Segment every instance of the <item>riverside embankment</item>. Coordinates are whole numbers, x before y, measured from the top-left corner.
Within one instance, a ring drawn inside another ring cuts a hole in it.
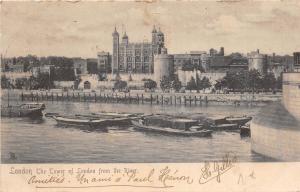
[[[97,102],[114,103],[137,104],[177,105],[187,105],[185,106],[198,105],[216,104],[227,105],[263,105],[275,101],[280,101],[282,97],[280,93],[274,94],[270,93],[266,93],[254,94],[248,93],[240,94],[242,93],[219,94],[197,93],[169,93],[155,92],[133,91],[126,93],[122,92],[102,91],[93,91],[95,92],[72,90],[67,91],[55,90],[46,91],[34,90],[15,90],[10,92],[12,97],[18,98],[18,100],[23,101],[55,101],[78,102]],[[7,90],[1,94],[7,95]]]

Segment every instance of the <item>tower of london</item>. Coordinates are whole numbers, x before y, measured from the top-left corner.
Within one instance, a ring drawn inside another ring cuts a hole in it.
[[[152,41],[150,42],[131,43],[125,31],[120,42],[119,34],[116,28],[112,34],[113,38],[113,43],[112,66],[112,73],[153,73],[154,69],[154,55],[160,54],[161,50],[164,46],[164,35],[159,28],[158,31],[154,25],[152,32]]]

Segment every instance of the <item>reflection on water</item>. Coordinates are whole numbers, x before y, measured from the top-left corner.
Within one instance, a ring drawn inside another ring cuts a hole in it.
[[[162,162],[201,162],[211,160],[220,160],[226,153],[231,152],[235,153],[240,161],[263,161],[268,160],[257,154],[251,152],[250,139],[240,137],[239,133],[231,132],[214,132],[211,138],[183,137],[173,137],[154,134],[147,134],[134,131],[132,127],[128,127],[120,129],[117,127],[109,127],[108,132],[81,130],[77,128],[68,128],[57,126],[53,119],[44,117],[40,119],[18,118],[2,118],[1,122],[2,136],[2,162],[7,163],[114,163],[121,162],[125,163]],[[111,104],[95,103],[81,103],[45,102],[47,108],[44,112],[55,112],[67,114],[80,114],[92,112],[108,111],[113,112],[158,113],[193,113],[198,112],[213,114],[233,115],[240,114],[254,115],[260,108],[224,106],[213,106],[203,107],[199,106],[187,107],[180,106],[140,105]]]

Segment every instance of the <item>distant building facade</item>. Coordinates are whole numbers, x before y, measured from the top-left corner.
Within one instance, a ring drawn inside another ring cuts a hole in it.
[[[294,52],[293,56],[294,54],[294,69],[299,70],[300,68],[300,52]]]
[[[82,74],[86,74],[87,72],[87,60],[82,58],[73,58],[74,67],[75,75],[77,76]]]
[[[153,73],[154,69],[154,55],[160,54],[161,50],[164,46],[164,34],[160,30],[156,30],[155,25],[152,31],[152,39],[151,43],[146,42],[138,43],[130,43],[129,38],[125,32],[120,43],[119,38],[119,34],[115,27],[115,30],[112,35],[113,37],[113,42],[112,65],[112,73]]]
[[[97,56],[98,62],[98,70],[100,74],[110,73],[111,71],[111,55],[107,52],[101,51],[103,52],[98,52]]]

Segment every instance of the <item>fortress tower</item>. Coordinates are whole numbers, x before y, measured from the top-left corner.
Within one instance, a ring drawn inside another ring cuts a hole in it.
[[[115,29],[113,33],[112,32],[113,40],[113,47],[112,64],[112,74],[116,73],[117,71],[118,73],[119,63],[119,33],[117,31],[116,26]]]
[[[154,56],[160,54],[164,45],[164,35],[159,28],[157,31],[154,25],[152,32],[152,42],[141,42],[135,43],[129,42],[129,38],[125,32],[120,43],[119,38],[119,34],[115,28],[114,32],[112,33],[113,39],[112,69],[112,73],[154,73]]]

